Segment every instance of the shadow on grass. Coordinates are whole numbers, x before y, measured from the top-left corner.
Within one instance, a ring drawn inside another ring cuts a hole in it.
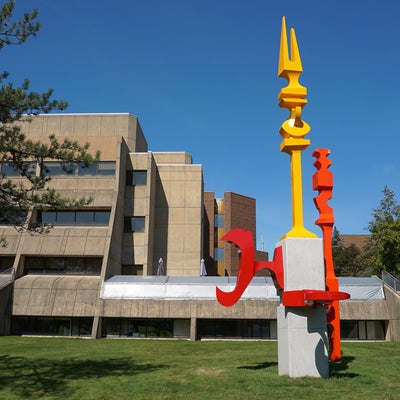
[[[238,367],[238,369],[257,370],[264,369],[278,365],[278,363],[276,362],[263,362],[265,363],[254,364],[256,365],[242,366]]]
[[[330,376],[336,378],[355,378],[359,376],[359,374],[347,372],[345,371],[349,368],[349,364],[356,358],[347,356],[341,358],[340,362],[330,363]]]
[[[169,368],[169,365],[155,364],[136,364],[131,358],[124,358],[101,360],[92,360],[70,359],[59,360],[41,359],[30,359],[22,357],[18,357],[0,356],[0,388],[8,388],[14,393],[25,398],[41,398],[47,395],[71,395],[71,388],[68,387],[68,382],[79,379],[101,378],[107,376],[133,376],[139,374],[152,372],[161,369]]]

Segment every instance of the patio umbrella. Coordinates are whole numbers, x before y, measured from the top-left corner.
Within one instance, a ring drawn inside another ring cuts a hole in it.
[[[163,259],[161,257],[158,262],[157,276],[164,276],[165,274]]]
[[[201,259],[200,266],[200,276],[205,276],[207,275],[205,263],[204,259]]]

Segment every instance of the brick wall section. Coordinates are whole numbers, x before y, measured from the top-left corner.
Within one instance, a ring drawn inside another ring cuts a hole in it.
[[[340,236],[343,241],[345,247],[349,247],[352,243],[353,244],[358,248],[363,251],[363,248],[366,243],[366,242],[370,235],[363,235],[341,234]]]
[[[232,229],[239,228],[250,230],[253,234],[254,247],[256,247],[256,199],[230,192],[226,192],[224,197],[225,209],[225,233]],[[236,246],[226,243],[225,246],[225,268],[228,274],[235,276],[238,274],[239,264],[239,255]]]

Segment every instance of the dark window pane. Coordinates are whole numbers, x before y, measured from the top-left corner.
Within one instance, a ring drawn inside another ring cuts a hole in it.
[[[62,172],[60,172],[64,175],[67,175],[72,176],[76,175],[78,170],[78,164],[74,163],[62,163],[61,166]]]
[[[16,177],[20,176],[20,174],[18,170],[15,166],[15,165],[7,163],[5,163],[5,162],[1,164],[1,173],[7,177]]]
[[[48,257],[50,258],[46,258],[46,272],[51,273],[65,273],[65,259],[60,257]]]
[[[13,267],[13,265],[15,257],[13,256],[0,256],[0,272],[5,271]]]
[[[56,220],[57,225],[74,225],[75,223],[75,212],[73,211],[58,211],[57,214],[57,222]]]
[[[13,317],[12,319],[11,330],[11,334],[14,335],[20,335],[24,334],[29,333],[29,317]]]
[[[118,318],[107,318],[105,322],[105,332],[106,336],[120,336],[121,326],[121,320]]]
[[[96,164],[91,164],[88,166],[87,167],[82,164],[79,167],[79,175],[89,175],[96,176],[97,166]]]
[[[44,165],[42,173],[43,174],[47,176],[58,176],[62,174],[62,170],[60,162],[45,162]]]
[[[79,336],[90,336],[91,334],[93,322],[93,318],[80,318],[79,331]]]
[[[215,214],[215,227],[219,227],[223,228],[224,226],[224,214]]]
[[[358,334],[358,321],[347,320],[344,320],[340,321],[340,326],[341,338],[346,339],[358,339],[359,335]]]
[[[10,163],[3,162],[1,166],[1,173],[7,177],[18,177],[22,175],[20,171],[25,172],[25,174],[29,176],[33,176],[36,175],[36,166],[37,166],[36,162],[26,162],[22,163],[21,170],[21,171],[13,164],[8,164]]]
[[[100,175],[115,175],[115,162],[107,161],[102,161],[97,164],[97,174]]]
[[[54,319],[50,317],[37,317],[37,329],[36,334],[53,335],[55,332],[55,323]]]
[[[41,257],[26,257],[25,262],[25,268],[26,272],[43,272],[46,268],[46,259]]]
[[[86,267],[86,274],[95,275],[100,275],[101,271],[102,263],[102,258],[87,258],[85,259]]]
[[[215,248],[214,251],[214,260],[217,261],[223,261],[224,259],[224,248]]]
[[[18,207],[14,207],[10,206],[7,210],[7,212],[1,215],[0,216],[0,224],[3,225],[21,225],[26,221],[27,213],[27,212],[22,210]]]
[[[143,275],[143,265],[122,265],[122,275]]]
[[[70,258],[66,258],[66,273],[71,274],[84,274],[85,272],[85,260],[82,258],[77,258],[72,257]]]
[[[110,211],[96,211],[94,215],[94,221],[95,225],[108,225],[109,223],[110,215]]]
[[[137,170],[139,171],[133,171],[133,185],[146,185],[147,183],[147,171],[141,171]]]
[[[28,163],[24,163],[23,168],[24,172],[25,170],[26,175],[31,176],[35,176],[36,174],[36,169],[37,165],[36,162],[26,162]]]
[[[57,335],[66,336],[70,336],[71,334],[71,319],[69,318],[56,318],[55,321],[55,334]]]
[[[132,232],[144,232],[145,226],[145,218],[143,217],[133,217],[132,216],[131,221]]]
[[[44,211],[39,213],[39,222],[46,225],[52,225],[56,224],[57,213],[54,211]]]
[[[94,217],[95,213],[90,211],[76,211],[76,217],[75,221],[76,225],[93,225],[94,221]]]

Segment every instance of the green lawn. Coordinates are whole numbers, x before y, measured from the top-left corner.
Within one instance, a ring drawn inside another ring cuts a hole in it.
[[[91,340],[63,338],[36,338],[0,337],[0,399],[76,399],[83,400],[164,399],[207,400],[222,399],[226,400],[237,399],[243,400],[266,399],[314,399],[400,399],[400,343],[342,343],[343,361],[331,366],[331,377],[327,379],[307,378],[294,379],[278,376],[277,342],[196,342],[167,340],[113,339]]]

